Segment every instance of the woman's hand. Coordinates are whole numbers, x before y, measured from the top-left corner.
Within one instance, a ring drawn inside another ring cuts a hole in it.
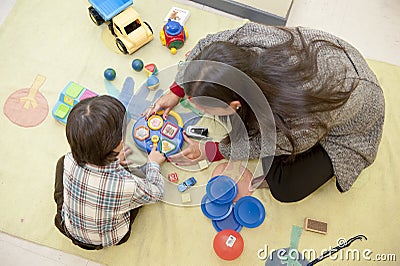
[[[120,161],[120,165],[124,167],[126,167],[133,163],[132,161],[127,159],[127,157],[131,155],[133,152],[129,146],[124,145],[123,149],[120,151],[118,157]]]
[[[153,145],[152,149],[148,156],[148,161],[151,162],[155,162],[159,164],[160,165],[166,160],[165,156],[163,154],[156,150],[157,149],[157,145]]]
[[[205,143],[195,141],[191,139],[184,134],[184,140],[188,143],[188,147],[179,153],[176,154],[168,157],[168,160],[181,166],[192,165],[197,164],[198,162],[206,159],[205,147]]]
[[[164,109],[163,118],[167,120],[168,114],[179,102],[180,98],[180,97],[171,92],[169,92],[161,97],[152,104],[149,107],[142,115],[146,116],[147,119],[150,115],[154,114],[161,109]]]

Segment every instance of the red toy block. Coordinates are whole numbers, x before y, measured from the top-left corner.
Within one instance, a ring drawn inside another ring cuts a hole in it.
[[[175,172],[168,174],[168,180],[171,182],[177,182],[178,180],[178,176],[176,172]]]

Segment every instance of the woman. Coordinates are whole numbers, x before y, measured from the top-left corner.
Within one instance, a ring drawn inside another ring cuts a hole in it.
[[[362,171],[374,161],[381,138],[384,119],[384,100],[383,93],[375,76],[359,52],[349,44],[330,34],[314,29],[273,27],[254,23],[248,23],[237,29],[229,30],[210,35],[199,41],[188,57],[188,66],[179,72],[175,83],[170,87],[171,92],[158,99],[147,112],[148,115],[162,108],[166,110],[165,115],[186,95],[195,106],[201,110],[215,115],[240,118],[247,132],[250,147],[249,158],[270,157],[262,155],[263,146],[260,142],[260,122],[254,114],[260,110],[251,108],[251,104],[235,91],[219,84],[218,79],[224,79],[224,73],[215,67],[190,67],[191,63],[203,60],[224,63],[246,73],[256,84],[270,105],[265,107],[266,112],[271,111],[275,124],[276,146],[266,178],[273,196],[278,200],[285,202],[298,201],[309,195],[335,175],[337,189],[342,192],[348,191]],[[236,127],[232,127],[232,132],[219,143],[200,144],[186,137],[189,147],[178,154],[170,156],[169,160],[179,164],[187,164],[206,158],[212,161],[223,158],[242,159],[236,152],[231,154],[232,140]],[[201,101],[201,96],[217,99],[226,105],[217,107],[215,103],[208,105],[206,100]]]

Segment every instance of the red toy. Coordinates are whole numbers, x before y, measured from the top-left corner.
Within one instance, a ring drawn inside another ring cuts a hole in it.
[[[243,250],[244,246],[244,242],[242,236],[237,232],[230,229],[226,229],[221,231],[215,236],[213,244],[214,250],[217,255],[221,258],[225,260],[233,260],[239,257]]]
[[[179,49],[183,47],[184,43],[188,37],[188,33],[186,27],[182,26],[179,22],[169,19],[168,18],[168,22],[164,25],[162,30],[160,31],[160,35],[161,43],[168,48],[169,48],[172,54],[176,54],[177,49]]]
[[[148,76],[155,75],[156,75],[158,74],[158,70],[155,64],[153,63],[149,64],[148,63],[145,67],[144,65],[144,69]]]
[[[178,176],[176,172],[175,172],[168,174],[168,180],[171,182],[177,182],[178,180]]]

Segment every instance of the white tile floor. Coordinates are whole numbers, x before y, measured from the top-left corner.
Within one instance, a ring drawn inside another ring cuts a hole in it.
[[[390,63],[400,66],[400,0],[372,0],[368,1],[362,0],[294,0],[287,24],[289,26],[304,26],[321,29],[332,33],[346,40],[358,48],[365,57]],[[18,266],[27,265],[56,266],[58,265],[91,266],[100,265],[90,261],[68,254],[13,237],[0,232],[0,258],[2,266]],[[0,25],[8,14],[16,0],[0,0]],[[201,9],[211,10],[207,7],[199,6]],[[179,0],[179,2],[184,2],[188,0]],[[220,11],[215,13],[223,15]]]
[[[3,266],[26,266],[24,265],[41,266],[101,266],[101,264],[95,263],[88,260],[53,249],[39,245],[17,238],[16,238],[4,233],[0,233],[0,264]]]

